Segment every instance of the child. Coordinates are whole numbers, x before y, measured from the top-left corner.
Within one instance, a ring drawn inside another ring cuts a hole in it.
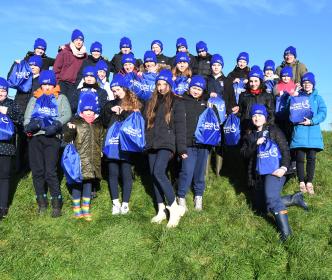
[[[157,63],[163,66],[167,66],[165,65],[171,66],[171,62],[169,57],[166,56],[162,53],[163,49],[163,43],[159,40],[153,40],[151,43],[151,52],[152,50],[155,54],[157,58]]]
[[[64,135],[64,139],[67,143],[73,141],[81,159],[81,169],[83,180],[82,184],[73,185],[72,194],[72,200],[74,213],[74,217],[78,219],[83,217],[87,222],[92,220],[90,209],[92,186],[94,179],[101,179],[101,151],[103,136],[103,127],[98,114],[98,107],[97,105],[98,97],[95,92],[89,90],[82,97],[79,104],[79,115],[74,117],[67,125]]]
[[[25,130],[30,138],[29,143],[29,161],[39,210],[39,214],[45,212],[48,206],[47,193],[47,189],[45,189],[45,183],[47,184],[51,195],[52,213],[52,217],[59,217],[61,214],[62,202],[62,198],[60,186],[57,174],[57,168],[60,146],[60,140],[57,136],[60,134],[63,124],[67,123],[71,117],[71,112],[70,105],[66,96],[60,93],[60,87],[56,85],[56,80],[55,73],[51,70],[43,70],[39,77],[40,88],[35,92],[28,104],[24,117]]]
[[[188,89],[188,88],[192,74],[192,71],[189,65],[190,61],[190,59],[186,52],[178,52],[175,58],[175,66],[172,70],[173,77],[174,83],[174,93],[178,95],[183,95]]]
[[[177,204],[173,188],[166,174],[168,163],[175,153],[179,154],[183,158],[187,157],[185,126],[185,109],[179,97],[175,96],[172,91],[173,82],[171,72],[165,69],[160,72],[156,81],[156,87],[146,109],[146,148],[148,155],[150,170],[153,182],[153,186],[156,199],[158,206],[158,212],[156,216],[152,218],[151,223],[160,223],[166,219],[164,196],[167,202],[167,207],[170,213],[170,217],[167,226],[168,228],[177,226],[181,217],[184,213],[185,209]]]
[[[112,215],[123,214],[127,214],[129,211],[129,202],[133,183],[132,174],[132,153],[128,152],[120,152],[120,160],[112,159],[108,160],[108,179],[109,187],[112,199]],[[111,83],[111,88],[116,99],[107,103],[104,108],[101,115],[104,127],[110,127],[117,121],[124,121],[133,111],[138,111],[142,108],[142,104],[138,99],[135,94],[128,90],[125,84],[123,77],[119,74],[115,74]],[[123,185],[123,191],[122,204],[120,203],[118,190],[119,180],[119,174]]]
[[[114,100],[114,96],[113,93],[110,88],[110,84],[108,81],[108,68],[109,68],[107,64],[104,60],[99,60],[96,65],[97,75],[97,81],[100,88],[105,90],[107,93],[107,100],[109,101]]]
[[[263,68],[264,74],[264,81],[266,86],[266,90],[268,93],[272,93],[274,87],[279,77],[275,74],[274,75],[275,69],[275,64],[273,60],[266,60],[264,64],[264,70]]]
[[[310,119],[305,118],[304,121],[294,126],[290,147],[292,149],[296,149],[296,168],[301,192],[307,192],[312,196],[314,193],[314,187],[312,183],[314,178],[316,155],[316,153],[324,149],[323,139],[320,127],[320,123],[324,121],[326,117],[327,109],[326,105],[322,97],[318,93],[315,87],[316,83],[314,73],[308,72],[303,75],[301,81],[302,89],[299,93],[299,95],[308,96],[311,109],[313,113],[313,117]],[[305,174],[304,167],[305,157],[306,159],[306,177]]]
[[[10,186],[11,172],[11,168],[13,160],[15,153],[14,135],[13,134],[9,140],[5,139],[0,141],[0,200],[0,221],[7,215],[9,206],[8,202]],[[23,114],[20,109],[16,102],[8,98],[8,84],[5,78],[0,77],[0,113],[7,116],[15,125],[21,125],[23,122]]]
[[[185,38],[180,37],[180,38],[177,39],[176,44],[176,54],[172,59],[171,57],[171,66],[174,66],[176,63],[176,56],[179,52],[181,52],[186,53],[189,58],[190,67],[192,70],[195,66],[195,58],[190,52],[189,54],[188,46],[187,42]]]
[[[204,77],[206,79],[211,73],[211,68],[210,61],[212,56],[208,52],[208,48],[206,43],[202,41],[199,41],[196,45],[197,56],[193,57],[195,58],[194,68],[192,68],[193,74],[196,75],[200,75]]]

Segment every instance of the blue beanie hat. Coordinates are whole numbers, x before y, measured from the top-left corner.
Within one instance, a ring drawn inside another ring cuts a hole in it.
[[[296,48],[292,46],[290,46],[286,48],[284,52],[284,58],[287,54],[291,54],[294,55],[295,59],[297,57]]]
[[[264,64],[264,68],[263,70],[264,72],[268,70],[272,70],[274,73],[275,69],[275,64],[273,60],[266,60]]]
[[[152,62],[157,63],[157,59],[156,54],[152,51],[146,51],[144,55],[144,63],[148,62]]]
[[[242,52],[238,55],[237,60],[237,61],[241,60],[245,60],[247,63],[248,65],[249,63],[249,54],[246,52]]]
[[[90,49],[90,53],[94,52],[98,52],[102,53],[102,44],[100,42],[96,41],[97,42],[93,42],[91,45]]]
[[[110,84],[110,88],[118,86],[122,87],[126,87],[126,84],[124,78],[121,74],[115,74],[113,77],[113,78]]]
[[[119,49],[120,47],[120,49],[123,48],[130,48],[130,49],[132,48],[132,44],[130,39],[128,37],[124,37],[120,39]]]
[[[162,80],[166,82],[170,85],[171,89],[172,89],[174,85],[173,80],[173,76],[171,71],[167,69],[162,69],[164,70],[161,70],[156,79],[156,84],[158,80]]]
[[[35,56],[31,56],[28,61],[28,64],[31,65],[39,67],[41,70],[43,63],[42,59],[40,55],[33,55]]]
[[[201,76],[199,75],[195,75],[194,77],[193,75],[189,84],[189,88],[193,86],[195,86],[199,87],[203,90],[205,90],[206,84],[206,83],[205,79]]]
[[[82,73],[83,77],[91,76],[97,78],[97,74],[96,72],[97,70],[95,66],[86,66],[85,68],[84,66]]]
[[[97,71],[102,70],[106,72],[108,71],[108,64],[102,59],[101,59],[96,63],[96,67],[95,65]]]
[[[38,80],[40,85],[51,85],[56,86],[56,78],[55,74],[53,70],[42,70],[40,74]]]
[[[136,60],[135,59],[134,55],[131,53],[127,54],[123,54],[122,57],[121,62],[123,66],[126,63],[131,63],[135,65]]]
[[[78,112],[82,112],[88,110],[90,110],[96,113],[99,111],[99,106],[98,95],[94,92],[92,90],[88,90],[86,91],[82,91],[78,105]]]
[[[186,48],[187,50],[188,48],[187,42],[185,38],[180,37],[180,38],[177,39],[176,43],[176,47],[177,49],[182,46]]]
[[[208,51],[207,44],[205,42],[201,41],[199,41],[196,45],[196,49],[197,53],[203,52],[203,51],[207,52]]]
[[[251,108],[251,109],[250,113],[251,117],[256,114],[264,115],[266,119],[268,115],[267,110],[265,106],[261,104],[253,104]]]
[[[84,36],[82,32],[80,30],[76,29],[72,32],[71,40],[72,42],[77,39],[82,39],[80,40],[84,41]]]
[[[312,72],[308,72],[304,74],[301,79],[301,84],[303,84],[303,82],[308,81],[313,84],[313,87],[315,87],[315,77],[313,73]]]
[[[4,90],[8,91],[9,84],[8,84],[7,80],[1,77],[0,78],[0,89],[6,89]]]
[[[218,63],[221,64],[222,67],[224,67],[224,61],[222,56],[218,54],[214,54],[211,58],[210,65],[211,63],[211,67],[214,63]]]
[[[254,77],[258,78],[262,80],[264,79],[264,75],[262,71],[259,66],[255,65],[253,67],[252,65],[251,71],[249,73],[248,77],[251,78],[249,77]]]
[[[282,68],[280,72],[280,76],[282,77],[287,76],[291,78],[293,78],[293,76],[292,67],[288,66],[286,66]]]
[[[47,44],[45,40],[41,38],[37,38],[35,41],[34,45],[34,49],[38,49],[36,48],[43,49],[45,52],[47,48]]]
[[[190,62],[190,58],[187,53],[183,52],[178,52],[176,55],[175,60],[175,64],[179,63],[180,62],[185,62],[189,63]]]
[[[151,48],[152,50],[152,46],[155,44],[157,44],[161,49],[162,52],[163,48],[163,43],[159,40],[153,40],[151,44]]]

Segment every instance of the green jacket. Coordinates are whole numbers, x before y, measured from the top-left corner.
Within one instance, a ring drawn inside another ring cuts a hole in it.
[[[304,64],[297,60],[296,60],[291,64],[289,64],[284,61],[283,61],[281,65],[277,67],[276,72],[276,73],[280,78],[280,72],[283,67],[288,66],[292,67],[293,79],[294,82],[296,83],[300,83],[301,81],[301,77],[307,72],[308,72],[307,68]]]
[[[64,141],[68,143],[73,141],[76,148],[80,156],[81,162],[81,168],[83,180],[94,179],[96,178],[101,179],[101,160],[103,140],[104,130],[100,118],[97,118],[90,126],[85,120],[80,117],[74,117],[70,122],[76,126],[75,129],[71,129],[67,126],[65,127],[64,132]]]

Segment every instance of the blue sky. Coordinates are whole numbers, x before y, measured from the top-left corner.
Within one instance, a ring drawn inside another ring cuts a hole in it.
[[[41,0],[33,2],[12,0],[2,3],[0,13],[0,24],[2,31],[0,47],[0,76],[6,76],[13,60],[23,58],[26,52],[33,49],[34,40],[38,37],[44,38],[48,43],[47,54],[52,57],[56,56],[58,45],[69,42],[72,30],[78,28],[83,31],[87,48],[96,40],[103,44],[103,55],[110,58],[119,50],[119,40],[123,35],[131,38],[135,57],[142,57],[145,51],[149,49],[152,40],[159,39],[164,42],[164,54],[171,56],[175,54],[175,42],[178,37],[186,37],[190,52],[196,55],[195,44],[200,40],[207,42],[210,53],[219,53],[223,56],[225,63],[224,71],[226,74],[233,69],[237,55],[242,51],[247,51],[250,55],[250,65],[259,64],[261,67],[266,59],[273,59],[278,66],[282,60],[283,50],[290,45],[297,47],[298,59],[307,65],[309,71],[315,72],[318,91],[324,98],[328,106],[328,119],[323,125],[323,129],[331,129],[332,115],[331,69],[327,66],[331,60],[332,40],[331,30],[332,6],[331,1],[326,0],[278,1],[258,0],[254,1],[244,0],[211,0],[191,1],[187,0],[173,1],[150,1],[74,0],[59,1],[51,0]]]

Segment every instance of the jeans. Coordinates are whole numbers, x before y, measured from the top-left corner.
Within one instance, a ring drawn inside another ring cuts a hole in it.
[[[286,176],[280,177],[281,178],[271,175],[265,175],[264,178],[264,188],[266,201],[267,211],[269,211],[273,213],[278,212],[279,212],[286,209],[286,208],[281,198],[280,193],[284,185],[286,180]]]

